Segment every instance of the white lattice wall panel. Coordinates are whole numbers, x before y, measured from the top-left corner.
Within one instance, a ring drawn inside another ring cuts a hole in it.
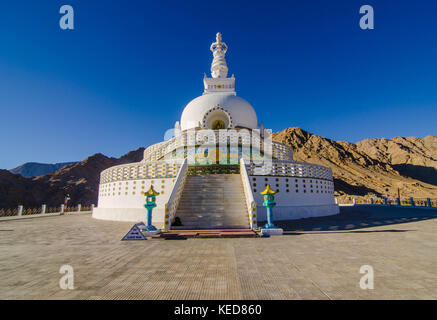
[[[168,141],[159,143],[151,146],[144,151],[144,157],[143,162],[150,161],[157,161],[161,159],[166,155],[170,154],[174,151],[184,146],[207,145],[213,145],[218,143],[220,145],[227,145],[228,143],[232,146],[237,145],[247,146],[252,145],[252,148],[263,149],[267,157],[273,157],[273,159],[291,161],[293,153],[291,148],[278,142],[270,141],[265,142],[256,134],[252,134],[248,131],[240,131],[232,130],[222,131],[216,130],[214,131],[192,131],[184,132]],[[212,132],[214,136],[211,135]]]
[[[156,161],[154,162],[144,162],[128,164],[112,167],[103,171],[101,174],[101,184],[110,182],[119,181],[138,179],[163,178],[170,178],[175,177],[181,165],[181,161]]]
[[[253,163],[247,164],[247,168],[250,176],[251,175],[255,176],[259,175],[278,176],[301,177],[305,177],[322,179],[327,180],[332,180],[332,172],[330,168],[314,164],[305,163],[301,162],[289,161],[274,161],[264,161],[259,164]]]

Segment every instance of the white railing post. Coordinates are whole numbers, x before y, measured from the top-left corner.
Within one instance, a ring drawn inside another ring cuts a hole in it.
[[[257,216],[256,212],[257,208],[256,203],[254,199],[248,173],[245,162],[243,158],[241,158],[240,161],[240,173],[242,181],[244,194],[245,194],[247,209],[248,207],[248,216],[250,224],[251,229],[257,228]]]
[[[94,204],[91,204],[91,210],[92,212],[95,206]]]
[[[46,204],[43,204],[41,207],[41,214],[45,214],[46,212]]]
[[[60,210],[60,214],[64,214],[65,209],[65,205],[63,204],[61,204]]]
[[[23,205],[19,205],[18,208],[18,213],[17,214],[18,216],[22,216],[23,210]]]
[[[188,172],[188,163],[187,158],[185,158],[177,174],[175,183],[171,194],[168,200],[165,204],[164,217],[164,231],[168,231],[170,228],[172,219],[174,218],[176,211],[178,207],[180,198],[183,190]]]
[[[80,213],[81,209],[81,204],[78,204],[77,208],[77,212]]]

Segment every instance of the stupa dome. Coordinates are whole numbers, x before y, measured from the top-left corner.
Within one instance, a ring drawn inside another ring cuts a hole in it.
[[[242,127],[252,129],[256,129],[258,124],[256,113],[250,103],[234,94],[214,93],[209,93],[196,98],[187,104],[183,111],[181,118],[181,131],[198,127],[213,129],[213,124],[216,120],[220,120],[224,122],[226,128],[231,127]]]

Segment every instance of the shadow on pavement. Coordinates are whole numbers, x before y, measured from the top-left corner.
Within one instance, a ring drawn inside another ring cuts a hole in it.
[[[340,214],[333,216],[310,218],[296,220],[280,221],[275,221],[276,225],[284,229],[284,234],[291,235],[298,235],[300,231],[331,231],[328,233],[333,233],[333,231],[340,231],[354,233],[377,232],[406,232],[415,230],[400,230],[392,229],[386,230],[352,231],[355,230],[379,226],[396,225],[405,223],[422,221],[437,218],[437,210],[414,208],[404,208],[380,206],[351,206],[349,207],[340,207]],[[258,224],[262,227],[262,222]]]

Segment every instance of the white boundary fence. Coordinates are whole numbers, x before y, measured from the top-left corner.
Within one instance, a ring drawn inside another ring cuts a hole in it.
[[[437,208],[437,199],[425,198],[416,198],[412,197],[406,198],[390,198],[370,197],[366,199],[360,198],[349,197],[345,198],[344,197],[340,198],[335,198],[336,203],[341,206],[367,205],[384,206],[409,207],[424,208]]]
[[[50,216],[76,214],[88,214],[92,212],[94,205],[88,206],[83,206],[80,204],[74,207],[65,207],[63,204],[58,207],[48,207],[44,203],[38,208],[26,208],[20,204],[17,208],[0,209],[0,221],[8,220],[21,219]]]

